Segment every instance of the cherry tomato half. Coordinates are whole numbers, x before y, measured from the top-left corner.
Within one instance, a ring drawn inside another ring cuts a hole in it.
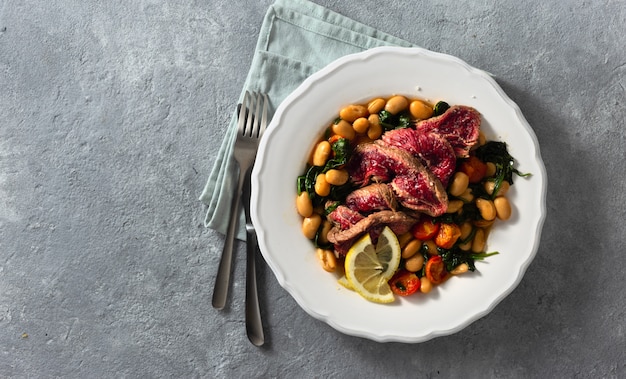
[[[328,142],[332,145],[333,144],[343,137],[337,134],[333,134],[332,136],[328,138]]]
[[[418,291],[420,287],[420,280],[414,273],[404,270],[399,270],[388,282],[390,286],[392,291],[396,294],[402,296],[407,296],[412,294]]]
[[[426,277],[434,284],[439,284],[443,282],[447,275],[447,273],[442,257],[437,255],[438,256],[433,256],[429,258],[426,264]]]
[[[421,220],[414,225],[411,229],[411,234],[417,239],[424,241],[434,238],[437,234],[439,229],[439,224],[434,222],[431,218],[426,218]]]
[[[449,249],[453,247],[456,242],[461,235],[461,231],[459,226],[455,224],[442,223],[439,228],[438,232],[435,238],[435,244],[440,247],[445,249]]]
[[[487,169],[487,165],[478,158],[474,156],[470,156],[468,159],[462,162],[458,170],[461,171],[468,175],[470,183],[479,183],[483,178],[486,174]]]

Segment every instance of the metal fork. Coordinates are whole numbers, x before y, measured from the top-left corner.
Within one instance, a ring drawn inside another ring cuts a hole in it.
[[[233,153],[235,159],[239,166],[239,175],[237,185],[237,191],[234,196],[231,205],[231,214],[224,247],[216,278],[212,303],[214,308],[223,309],[225,305],[229,287],[233,254],[235,235],[238,225],[240,200],[244,183],[249,180],[250,172],[254,162],[260,138],[266,128],[268,99],[266,94],[246,91],[238,116],[238,130]],[[263,334],[256,290],[256,275],[251,275],[254,271],[254,255],[248,252],[247,257],[246,308],[246,323],[250,340],[256,345],[263,344]],[[249,221],[249,197],[246,201],[246,217]],[[251,240],[250,234],[247,230],[247,239]],[[254,235],[254,243],[256,252],[256,235]],[[249,320],[252,325],[248,328]],[[250,196],[248,190],[246,195]],[[249,270],[251,265],[253,270]]]

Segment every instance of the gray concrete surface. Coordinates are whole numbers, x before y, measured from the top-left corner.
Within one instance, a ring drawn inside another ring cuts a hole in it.
[[[378,343],[341,334],[303,312],[263,264],[258,272],[268,344],[259,350],[246,340],[243,319],[244,247],[239,245],[232,299],[224,311],[214,311],[209,300],[224,237],[202,226],[204,210],[198,200],[249,66],[261,21],[270,1],[32,1],[0,0],[0,377],[301,377],[370,378],[389,377],[626,378],[625,182],[626,70],[626,1],[407,1],[348,1],[314,0],[319,4],[421,46],[457,56],[495,75],[502,88],[518,103],[538,137],[549,177],[548,214],[538,254],[518,288],[488,315],[457,334],[414,345]]]

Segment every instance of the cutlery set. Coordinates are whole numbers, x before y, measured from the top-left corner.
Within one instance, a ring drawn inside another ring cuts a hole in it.
[[[267,115],[268,99],[266,94],[246,91],[243,101],[239,109],[236,141],[234,146],[233,155],[239,167],[239,174],[236,192],[231,204],[230,218],[223,250],[215,283],[212,302],[213,307],[220,310],[224,308],[228,294],[235,241],[235,237],[238,225],[240,210],[240,204],[243,204],[245,216],[246,244],[246,286],[245,307],[246,329],[249,340],[256,346],[261,346],[264,342],[264,336],[258,298],[256,278],[256,253],[258,248],[256,232],[250,218],[251,173],[254,163],[260,139],[268,123]]]

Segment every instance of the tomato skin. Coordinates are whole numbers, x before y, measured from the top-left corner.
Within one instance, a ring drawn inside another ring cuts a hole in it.
[[[478,158],[474,156],[470,156],[467,160],[463,161],[459,167],[459,171],[461,171],[468,175],[470,183],[478,183],[485,177],[487,169],[487,165]]]
[[[441,256],[433,256],[428,259],[426,266],[426,271],[425,269],[426,276],[432,284],[439,284],[443,282],[447,276],[447,272],[445,268],[445,265]]]
[[[421,220],[414,225],[411,229],[411,234],[417,239],[424,241],[432,239],[436,236],[439,230],[440,225],[429,218],[424,218],[426,219]]]
[[[339,140],[339,139],[344,138],[337,134],[335,134],[328,138],[328,141],[331,145],[335,143]]]
[[[439,228],[439,230],[435,238],[435,244],[440,247],[446,249],[452,248],[457,241],[461,235],[461,231],[459,226],[455,224],[442,223]]]
[[[388,282],[394,294],[401,296],[407,296],[412,294],[416,292],[420,289],[420,280],[415,273],[410,272],[406,270],[402,269],[397,272]]]

